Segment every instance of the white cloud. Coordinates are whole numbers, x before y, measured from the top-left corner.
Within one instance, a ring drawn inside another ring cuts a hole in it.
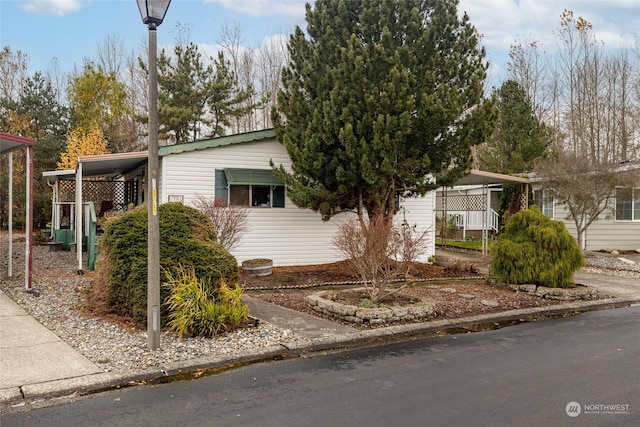
[[[305,3],[313,1],[309,0],[205,0],[205,3],[215,3],[220,5],[227,9],[238,13],[256,17],[259,16],[265,16],[282,15],[298,17],[304,17],[305,13]]]
[[[78,11],[83,5],[89,2],[78,0],[26,0],[19,3],[20,8],[26,12],[29,13],[41,15],[50,15],[63,16]]]
[[[560,27],[560,16],[565,9],[573,11],[575,17],[582,17],[592,24],[596,39],[604,42],[606,47],[611,48],[628,47],[634,33],[637,34],[640,27],[640,3],[636,0],[610,0],[606,2],[594,0],[565,0],[561,2],[554,0],[460,0],[459,11],[467,11],[471,22],[484,37],[483,44],[490,49],[508,50],[515,40],[524,41],[533,39],[540,41],[548,48],[555,48],[555,39],[557,31]]]

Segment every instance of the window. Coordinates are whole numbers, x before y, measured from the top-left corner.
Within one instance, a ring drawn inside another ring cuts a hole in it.
[[[551,218],[553,218],[554,211],[553,213],[554,204],[552,195],[551,190],[538,189],[533,191],[534,200],[534,204],[539,207],[543,214]]]
[[[616,191],[615,218],[618,221],[640,221],[640,189],[622,188],[618,188]]]
[[[285,203],[285,188],[283,182],[274,176],[271,170],[247,169],[229,169],[215,170],[215,199],[223,201],[232,206],[247,206],[269,208],[283,208]]]

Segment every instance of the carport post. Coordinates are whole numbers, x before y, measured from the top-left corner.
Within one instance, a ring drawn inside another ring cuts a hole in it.
[[[83,222],[82,215],[82,193],[83,171],[82,162],[78,161],[76,171],[75,201],[75,238],[78,267],[77,273],[81,275],[83,274],[82,261],[82,243],[83,231],[82,226]]]
[[[8,249],[8,276],[9,278],[13,277],[12,267],[13,251],[13,185],[13,152],[9,152],[9,165],[8,170],[9,178],[8,201],[8,236],[9,240]]]
[[[25,240],[25,288],[27,292],[32,292],[32,258],[33,222],[33,149],[32,145],[27,146],[26,173],[26,179],[27,183],[26,188],[26,232],[27,236]]]

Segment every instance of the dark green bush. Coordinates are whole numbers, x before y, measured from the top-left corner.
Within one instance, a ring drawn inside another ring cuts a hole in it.
[[[536,206],[527,209],[520,211],[512,216],[507,222],[504,229],[491,249],[492,256],[491,273],[499,282],[517,284],[530,283],[550,287],[573,287],[573,273],[585,264],[582,253],[575,240],[566,229],[562,222],[553,220],[543,214]]]
[[[97,271],[96,286],[105,286],[106,303],[109,307],[109,312],[122,316],[129,317],[138,325],[146,325],[147,313],[146,289],[147,285],[147,211],[144,206],[107,221],[104,226],[105,231],[99,242],[99,257]],[[208,218],[197,210],[178,203],[168,203],[159,206],[161,283],[167,281],[166,271],[174,271],[181,266],[192,266],[197,277],[213,287],[222,282],[235,283],[238,278],[238,265],[236,259],[216,241],[216,234]],[[161,289],[161,301],[165,301],[170,291],[164,285]],[[167,309],[163,306],[161,313],[161,323],[165,324],[168,317]]]

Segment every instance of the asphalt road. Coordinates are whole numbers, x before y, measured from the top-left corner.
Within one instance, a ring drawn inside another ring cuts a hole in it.
[[[640,426],[640,306],[596,312],[567,318],[526,324],[485,332],[430,337],[404,343],[329,354],[314,354],[307,358],[255,365],[200,379],[163,385],[130,388],[81,398],[71,403],[9,414],[0,418],[0,427],[32,426],[369,426]]]

